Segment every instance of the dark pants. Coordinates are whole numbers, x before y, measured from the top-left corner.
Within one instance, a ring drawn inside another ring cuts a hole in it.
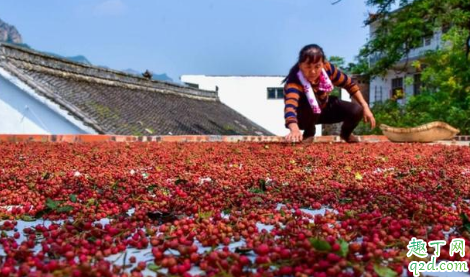
[[[314,136],[315,132],[315,124],[329,124],[343,122],[341,129],[340,137],[347,139],[350,136],[361,120],[363,116],[363,109],[358,103],[343,101],[334,96],[329,96],[329,98],[325,108],[322,109],[321,114],[314,114],[305,95],[301,95],[299,102],[299,106],[297,110],[297,117],[300,130],[304,130],[303,139]]]

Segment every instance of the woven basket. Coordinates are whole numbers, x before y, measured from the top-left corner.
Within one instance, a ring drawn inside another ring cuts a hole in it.
[[[397,142],[434,142],[434,141],[451,139],[461,131],[451,126],[444,122],[435,121],[417,127],[409,128],[405,128],[391,127],[381,123],[380,128],[384,134],[390,141]]]

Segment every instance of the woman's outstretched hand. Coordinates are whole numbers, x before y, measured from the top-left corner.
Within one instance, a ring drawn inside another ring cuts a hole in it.
[[[376,125],[376,122],[374,116],[369,107],[367,103],[364,99],[362,95],[362,92],[358,91],[357,92],[353,94],[353,96],[358,103],[363,107],[363,119],[365,123],[370,123],[371,129],[374,129]]]
[[[298,142],[302,141],[302,134],[297,124],[293,123],[289,125],[290,133],[285,137],[286,141],[291,142]]]
[[[374,129],[376,124],[376,122],[373,114],[368,106],[364,108],[363,114],[364,122],[369,123],[370,123],[371,129]]]

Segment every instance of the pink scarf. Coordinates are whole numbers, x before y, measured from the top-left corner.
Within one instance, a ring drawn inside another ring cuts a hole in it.
[[[319,106],[313,91],[313,89],[310,83],[304,76],[300,70],[297,73],[297,75],[304,88],[304,92],[312,109],[314,114],[320,114],[321,112],[320,106]],[[320,76],[319,87],[320,92],[321,91],[330,92],[334,89],[334,87],[325,70],[323,68]]]

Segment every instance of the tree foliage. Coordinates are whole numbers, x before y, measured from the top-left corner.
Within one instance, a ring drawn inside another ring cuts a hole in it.
[[[422,58],[417,61],[406,64],[414,66],[421,75],[422,88],[420,94],[408,98],[405,105],[401,105],[392,100],[374,104],[373,110],[378,123],[401,127],[411,127],[437,120],[444,121],[460,129],[462,134],[470,134],[470,61],[468,57],[468,42],[470,35],[470,1],[466,0],[367,0],[368,5],[375,8],[377,12],[366,20],[367,25],[373,24],[377,27],[373,36],[365,45],[360,53],[360,59],[367,60],[375,57],[377,61],[362,71],[373,76],[378,76],[390,69],[413,49],[420,46],[424,38],[432,34],[437,30],[446,30],[441,38],[443,42],[437,50],[430,51]],[[363,124],[356,130],[362,133],[380,133],[380,129],[370,130]],[[397,4],[401,7],[397,10],[391,11],[392,6]]]
[[[400,60],[407,55],[412,49],[420,46],[424,37],[431,36],[436,29],[453,27],[466,32],[468,38],[470,34],[470,1],[465,0],[367,0],[367,4],[378,11],[372,15],[365,21],[366,25],[375,25],[376,29],[371,40],[368,41],[360,52],[360,56],[367,59],[375,57],[379,59],[371,66],[369,72],[372,75],[379,75],[389,69]],[[392,11],[393,6],[398,4],[400,8]],[[465,48],[465,41],[462,41],[461,47]]]

